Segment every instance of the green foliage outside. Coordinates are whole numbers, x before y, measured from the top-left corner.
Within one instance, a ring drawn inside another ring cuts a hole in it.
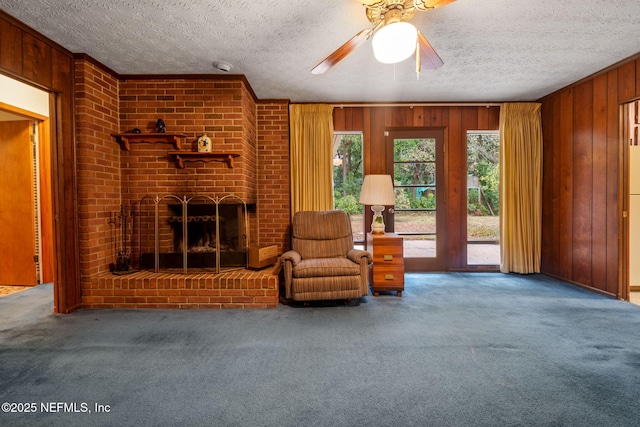
[[[435,187],[436,183],[435,168],[435,140],[431,138],[424,139],[409,139],[395,140],[394,151],[394,183],[396,187],[396,209],[436,209]]]
[[[351,215],[363,213],[363,205],[359,204],[358,200],[362,185],[363,180],[362,151],[362,134],[341,135],[334,159],[333,175],[334,187],[334,205],[336,209],[341,209]]]
[[[478,189],[470,189],[468,196],[468,213],[472,215],[485,216],[497,216],[499,212],[499,134],[469,134],[467,140],[467,173],[478,178],[480,185],[480,203],[478,203]]]

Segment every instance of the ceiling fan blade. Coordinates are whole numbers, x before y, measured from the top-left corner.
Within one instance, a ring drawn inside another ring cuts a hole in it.
[[[428,69],[433,70],[441,67],[444,63],[424,36],[419,30],[418,33],[418,42],[420,50],[419,54],[422,69]]]
[[[340,47],[311,70],[311,74],[322,74],[324,73],[334,66],[367,40],[373,32],[373,29],[366,29],[361,31]]]
[[[444,6],[457,0],[415,0],[415,4],[416,8],[420,10],[424,10],[436,8]]]
[[[381,6],[385,4],[384,0],[355,0],[359,3],[365,6],[370,7]]]

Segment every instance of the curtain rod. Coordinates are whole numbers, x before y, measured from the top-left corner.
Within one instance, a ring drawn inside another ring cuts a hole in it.
[[[370,104],[364,103],[360,104],[356,103],[349,103],[339,104],[335,103],[330,105],[335,108],[365,107],[436,107],[472,107],[477,106],[493,107],[500,106],[500,103],[426,103],[414,103],[409,102],[405,103],[368,103]]]

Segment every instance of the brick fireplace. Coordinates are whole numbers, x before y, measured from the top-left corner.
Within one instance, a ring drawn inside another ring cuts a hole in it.
[[[197,193],[215,197],[234,194],[252,207],[247,212],[247,244],[277,245],[280,254],[289,248],[288,100],[258,100],[244,76],[120,76],[85,56],[75,60],[77,165],[78,171],[78,198],[82,300],[84,308],[124,307],[129,308],[219,308],[276,307],[278,302],[278,278],[270,268],[256,272],[243,269],[222,273],[194,272],[190,274],[142,272],[116,276],[109,271],[109,265],[115,262],[119,230],[111,220],[121,205],[134,205],[147,197],[170,195],[189,197]],[[185,135],[181,149],[197,151],[196,140],[205,133],[211,138],[213,151],[240,153],[232,162],[188,162],[181,167],[170,153],[176,146],[165,142],[140,142],[124,147],[111,135],[124,133],[138,127],[143,133],[155,132],[155,123],[160,117],[166,123],[166,131]]]

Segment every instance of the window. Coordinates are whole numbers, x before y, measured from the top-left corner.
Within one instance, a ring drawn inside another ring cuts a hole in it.
[[[333,146],[333,174],[334,208],[343,210],[350,216],[355,243],[364,243],[364,206],[358,202],[363,180],[363,140],[361,132],[341,133],[334,133]]]
[[[486,265],[491,266],[500,264],[499,227],[499,166],[500,140],[498,131],[468,131],[467,136],[467,265]]]

